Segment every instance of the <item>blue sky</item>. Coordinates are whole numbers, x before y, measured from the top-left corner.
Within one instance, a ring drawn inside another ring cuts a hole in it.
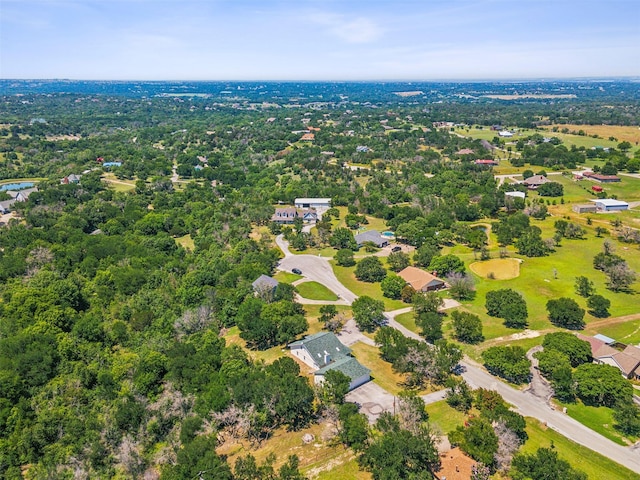
[[[640,76],[640,0],[395,0],[0,0],[0,78],[140,79],[145,80],[375,80],[491,79]]]

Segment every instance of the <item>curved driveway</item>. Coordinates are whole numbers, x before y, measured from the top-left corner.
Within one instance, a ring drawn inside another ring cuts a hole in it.
[[[282,235],[276,236],[276,243],[283,252],[286,257],[280,260],[278,268],[285,271],[290,271],[294,268],[298,268],[302,271],[302,275],[309,280],[318,282],[325,286],[338,295],[344,300],[344,304],[350,305],[358,297],[338,281],[327,258],[313,255],[295,255],[291,254],[288,248],[288,242],[285,241]]]
[[[553,409],[531,393],[517,390],[483,370],[480,365],[467,357],[459,363],[465,370],[462,376],[472,388],[484,388],[497,391],[524,416],[529,416],[535,418],[569,439],[594,451],[635,472],[640,473],[640,449],[621,446],[604,437],[563,413]],[[299,268],[309,280],[317,281],[336,293],[349,305],[358,297],[341,284],[336,277],[327,258],[309,255],[294,255],[289,252],[288,244],[280,234],[276,239],[277,244],[285,254],[285,258],[280,261],[279,269],[289,271],[293,268]],[[400,325],[395,319],[396,314],[404,313],[405,308],[397,311],[385,313],[389,325],[401,331],[405,336],[424,341],[422,337]]]

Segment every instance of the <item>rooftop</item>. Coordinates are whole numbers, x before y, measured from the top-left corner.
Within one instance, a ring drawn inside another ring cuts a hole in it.
[[[336,361],[344,357],[349,357],[351,350],[346,346],[340,342],[336,335],[331,332],[319,332],[319,333],[307,336],[303,339],[289,344],[289,347],[304,347],[309,353],[317,364],[322,366],[326,365],[325,360],[325,355],[329,355],[331,360]]]
[[[606,207],[615,206],[626,206],[630,205],[626,202],[614,199],[600,199],[596,200],[591,200],[592,202],[600,204]]]
[[[347,357],[341,358],[329,364],[314,372],[314,375],[323,375],[330,370],[335,370],[339,371],[347,376],[352,380],[363,376],[364,375],[370,374],[370,370],[362,365],[353,357]]]

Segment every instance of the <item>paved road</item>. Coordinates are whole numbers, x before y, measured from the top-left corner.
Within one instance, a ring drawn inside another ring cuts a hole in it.
[[[291,254],[288,248],[288,244],[280,234],[276,238],[276,242],[286,256],[280,262],[278,268],[285,271],[290,271],[294,268],[300,269],[304,277],[311,281],[315,281],[322,284],[338,295],[343,299],[345,304],[349,305],[358,297],[338,281],[329,263],[327,258],[313,255],[295,255]]]
[[[553,409],[535,397],[525,392],[519,391],[507,385],[467,360],[460,363],[466,370],[462,375],[472,388],[482,387],[494,390],[501,394],[505,400],[515,406],[520,414],[535,418],[545,423],[550,428],[575,442],[603,455],[635,472],[640,473],[640,451],[627,447],[621,446],[607,439],[564,414]]]
[[[566,415],[553,409],[532,394],[515,389],[485,371],[474,361],[467,357],[459,363],[464,369],[462,376],[472,388],[484,388],[497,391],[524,416],[529,416],[537,419],[571,440],[603,455],[635,472],[640,473],[640,448],[624,447],[611,441]],[[317,281],[338,294],[350,304],[357,296],[341,284],[335,276],[326,258],[308,255],[293,255],[289,252],[287,242],[279,235],[276,240],[286,257],[280,261],[280,268],[289,271],[293,268],[300,268],[306,278]],[[389,325],[401,331],[405,336],[423,341],[421,337],[395,321],[395,315],[407,309],[385,313]]]
[[[640,449],[620,446],[581,424],[567,415],[553,409],[543,401],[530,393],[517,390],[486,372],[475,362],[467,357],[459,363],[464,369],[462,376],[472,388],[483,388],[497,391],[509,403],[513,405],[520,414],[538,419],[552,429],[575,442],[603,455],[635,472],[640,473]],[[419,340],[424,341],[422,337],[400,325],[393,317],[400,311],[386,313],[388,324],[402,332],[405,336]]]

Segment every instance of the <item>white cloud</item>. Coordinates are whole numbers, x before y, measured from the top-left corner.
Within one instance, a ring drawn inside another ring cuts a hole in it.
[[[363,44],[373,42],[382,36],[385,30],[370,18],[362,17],[350,18],[344,15],[321,13],[317,13],[306,17],[311,21],[326,28],[327,33],[348,43],[355,44]]]

